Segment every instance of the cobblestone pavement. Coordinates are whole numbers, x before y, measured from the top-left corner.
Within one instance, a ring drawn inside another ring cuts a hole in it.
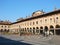
[[[30,44],[35,45],[60,45],[60,36],[55,35],[46,37],[44,37],[40,35],[35,35],[25,36],[13,35],[1,35],[1,36],[6,38],[9,39],[18,41]]]

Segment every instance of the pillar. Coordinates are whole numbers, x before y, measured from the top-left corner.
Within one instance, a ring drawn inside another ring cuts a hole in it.
[[[56,30],[55,32],[56,29],[54,27],[54,35],[56,35]]]
[[[40,33],[40,28],[39,30],[39,35]]]

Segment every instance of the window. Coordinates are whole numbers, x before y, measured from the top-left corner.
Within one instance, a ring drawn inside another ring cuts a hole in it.
[[[26,22],[25,25],[26,27]]]
[[[52,21],[52,18],[50,18],[50,23],[52,23],[54,19],[54,23],[55,21],[54,17]]]
[[[58,17],[56,17],[56,23],[58,23]]]
[[[5,28],[7,27],[6,25]]]
[[[8,28],[10,27],[9,25]]]
[[[36,24],[38,24],[38,21],[36,21]]]
[[[31,21],[30,24],[31,26]]]
[[[58,19],[58,17],[55,18]]]
[[[33,26],[35,24],[33,21]]]
[[[26,27],[25,30],[26,32]]]
[[[52,21],[52,18],[50,18],[50,21]]]
[[[45,19],[45,23],[47,20],[48,19]]]
[[[4,27],[2,26],[1,26],[2,28]]]
[[[27,27],[29,24],[30,23],[27,23]]]
[[[19,26],[20,28],[20,25]]]
[[[42,20],[39,21],[42,23]]]

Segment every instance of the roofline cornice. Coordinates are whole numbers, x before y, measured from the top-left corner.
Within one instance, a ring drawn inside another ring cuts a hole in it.
[[[51,16],[49,15],[52,14],[60,13],[60,9],[58,10],[57,10],[50,12],[40,15],[36,16],[23,19],[17,22],[14,22],[10,24],[15,24],[20,22],[24,22],[25,21],[34,19],[43,17],[47,16]]]

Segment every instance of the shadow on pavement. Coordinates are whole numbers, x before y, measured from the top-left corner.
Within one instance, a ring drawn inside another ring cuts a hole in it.
[[[23,40],[18,41],[12,40],[2,37],[0,37],[0,45],[33,45],[31,44],[25,43],[23,42],[19,42]]]

